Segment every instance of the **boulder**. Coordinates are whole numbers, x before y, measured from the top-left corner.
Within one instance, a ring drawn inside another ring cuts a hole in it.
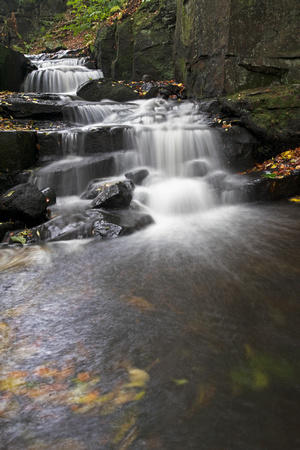
[[[91,204],[92,208],[117,209],[123,209],[128,208],[131,202],[132,198],[132,192],[134,188],[133,182],[128,181],[123,182],[118,182],[111,185],[105,186]]]
[[[130,180],[135,184],[138,185],[142,184],[142,181],[149,175],[149,171],[146,169],[141,169],[130,172],[129,172],[125,174],[125,177]]]
[[[80,86],[77,91],[77,95],[81,98],[87,101],[99,101],[104,99],[108,99],[114,101],[120,102],[124,102],[131,101],[139,99],[139,94],[129,87],[115,81],[102,79],[87,81]]]
[[[47,206],[47,202],[46,198],[38,188],[29,183],[20,184],[2,194],[0,198],[0,221],[15,220],[19,220],[29,224],[36,223],[46,212]]]
[[[199,177],[204,177],[209,172],[210,168],[209,164],[204,160],[194,160],[188,164],[187,170],[187,174],[188,176]]]

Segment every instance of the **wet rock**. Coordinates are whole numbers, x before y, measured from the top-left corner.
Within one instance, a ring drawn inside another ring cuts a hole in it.
[[[144,228],[154,222],[151,216],[140,211],[126,210],[111,213],[95,210],[87,210],[69,215],[59,216],[33,228],[20,231],[20,225],[18,232],[12,233],[7,233],[4,240],[10,244],[20,243],[18,244],[64,241],[75,239],[82,239],[95,237],[100,238],[115,238],[127,234],[131,234]]]
[[[47,187],[41,190],[41,191],[46,198],[47,204],[47,206],[50,206],[55,204],[56,202],[56,194],[55,190],[51,187]]]
[[[127,208],[131,202],[132,198],[132,192],[134,188],[133,182],[127,181],[124,182],[118,182],[112,185],[106,186],[103,189],[93,201],[91,205],[93,209],[94,208],[115,209],[122,209]]]
[[[90,179],[95,179],[100,173],[104,177],[108,177],[114,175],[115,170],[114,165],[114,157],[104,154],[93,156],[83,158],[79,157],[74,159],[63,159],[35,171],[36,182],[40,189],[49,186],[54,188],[57,196],[78,195],[85,191],[87,185]]]
[[[159,93],[159,87],[157,86],[152,86],[147,92],[144,97],[146,99],[151,99],[157,97]]]
[[[146,169],[141,169],[135,171],[126,173],[125,176],[128,179],[132,181],[133,181],[134,184],[139,185],[140,185],[145,178],[149,175],[149,171]]]
[[[248,180],[243,187],[244,191],[246,192],[248,201],[272,201],[290,197],[299,194],[300,190],[300,170],[296,170],[289,175],[285,176],[282,178],[254,178],[247,176]]]
[[[13,50],[7,47],[0,43],[0,91],[8,90],[9,91],[19,91],[22,83],[27,73],[27,69],[28,59],[21,53]]]
[[[224,184],[224,180],[227,176],[227,174],[221,171],[218,171],[214,172],[208,176],[207,175],[206,181],[208,181],[214,190],[223,190],[225,186]]]
[[[87,101],[99,101],[104,99],[108,99],[113,101],[124,102],[135,100],[139,99],[139,94],[129,87],[113,81],[111,80],[100,79],[96,80],[88,81],[81,85],[77,91],[77,95],[83,99]]]
[[[7,232],[10,232],[15,229],[15,224],[12,222],[0,222],[0,242],[2,242],[2,241],[5,236]]]
[[[23,184],[20,184],[2,194],[0,198],[0,221],[15,220],[19,220],[29,224],[36,223],[45,214],[47,207],[47,202],[45,197],[39,189],[30,183]]]
[[[6,99],[6,100],[2,107],[9,115],[12,115],[17,118],[31,117],[37,119],[49,119],[53,118],[60,119],[62,118],[62,112],[64,105],[69,102],[66,99],[62,100],[60,96],[55,94],[37,94],[28,93],[24,94],[14,94]]]
[[[119,236],[123,234],[124,233],[124,229],[120,226],[113,223],[110,223],[104,220],[95,221],[93,230],[94,232],[94,236],[98,236],[104,238],[114,238]]]
[[[0,172],[17,172],[30,167],[35,164],[37,158],[36,137],[36,133],[33,131],[0,131]]]
[[[259,145],[258,140],[252,133],[243,127],[238,125],[234,125],[226,131],[223,127],[219,131],[221,135],[222,143],[222,154],[230,169],[236,171],[242,171],[254,165],[255,156]]]
[[[188,173],[189,176],[198,177],[204,177],[208,173],[210,169],[209,165],[206,161],[202,160],[196,160],[194,161],[193,161],[189,164],[187,169]]]

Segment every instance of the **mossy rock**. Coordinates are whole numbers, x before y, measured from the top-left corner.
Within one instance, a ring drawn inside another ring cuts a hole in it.
[[[221,98],[222,111],[231,115],[238,116],[245,126],[264,142],[272,143],[274,149],[274,153],[287,146],[292,147],[300,145],[300,84],[294,84],[290,85],[275,85],[268,88],[261,88],[249,90],[245,90],[230,96]]]

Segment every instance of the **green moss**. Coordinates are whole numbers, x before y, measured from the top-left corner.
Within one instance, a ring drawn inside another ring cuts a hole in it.
[[[259,132],[261,130],[270,140],[279,139],[287,139],[291,136],[295,135],[295,133],[300,127],[300,84],[294,84],[292,85],[282,85],[272,86],[268,88],[261,88],[249,90],[244,90],[226,98],[226,103],[229,108],[246,119],[248,124]]]

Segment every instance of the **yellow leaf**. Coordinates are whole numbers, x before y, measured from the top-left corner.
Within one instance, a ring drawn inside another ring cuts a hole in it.
[[[131,369],[130,371],[129,369],[129,374],[130,380],[129,378],[129,383],[124,386],[126,387],[136,387],[145,388],[150,378],[149,374],[143,370],[139,369]]]
[[[10,191],[6,196],[5,194],[5,198],[8,197],[10,197],[14,192],[15,191]]]

